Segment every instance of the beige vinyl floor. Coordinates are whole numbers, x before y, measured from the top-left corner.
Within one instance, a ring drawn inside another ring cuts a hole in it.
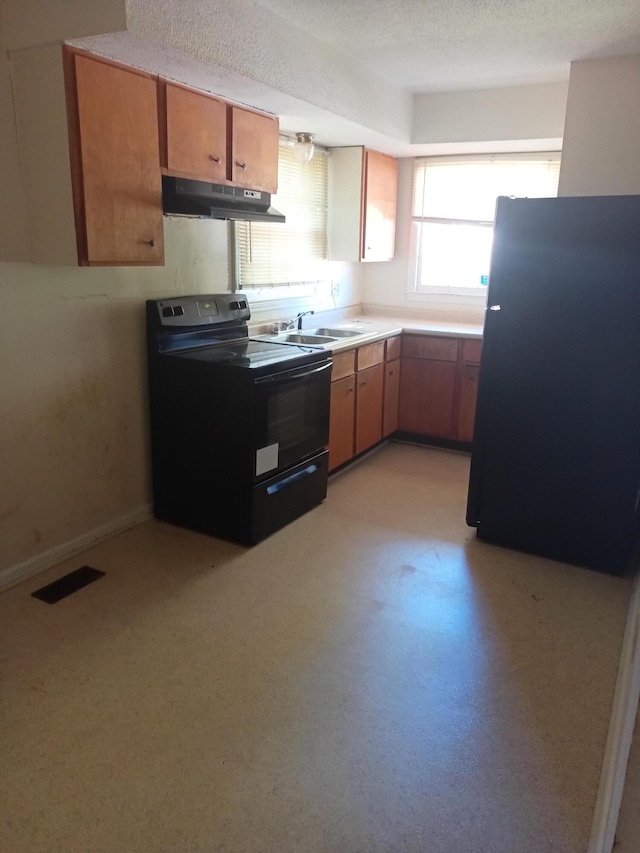
[[[224,851],[228,853],[529,853],[586,851],[632,582],[482,544],[464,522],[469,461],[463,454],[391,443],[331,480],[324,504],[251,550],[151,520],[108,540],[0,596],[2,691],[1,722],[0,851]],[[106,572],[103,578],[52,606],[31,598],[30,592],[85,563]]]

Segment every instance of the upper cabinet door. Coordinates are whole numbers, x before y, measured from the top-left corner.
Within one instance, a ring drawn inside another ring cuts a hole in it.
[[[101,265],[160,264],[164,263],[162,204],[158,133],[156,82],[152,77],[79,54],[74,57],[77,135],[80,156],[74,164],[74,194],[77,222],[84,227],[78,242],[80,263]]]
[[[279,122],[277,118],[252,112],[232,105],[230,109],[231,137],[231,182],[238,186],[273,193],[277,192],[277,177]]]
[[[161,87],[161,96],[164,88],[166,115],[166,155],[163,151],[163,165],[170,174],[216,183],[226,182],[227,162],[226,150],[227,144],[227,103],[201,93],[165,82]]]
[[[391,156],[370,150],[365,150],[365,156],[363,180],[363,220],[361,258],[365,261],[384,261],[394,258],[398,168],[397,160]]]

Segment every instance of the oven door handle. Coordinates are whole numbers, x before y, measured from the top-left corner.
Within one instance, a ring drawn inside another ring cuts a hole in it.
[[[327,361],[319,366],[297,368],[289,371],[284,371],[265,377],[255,379],[255,384],[260,385],[271,384],[275,383],[280,384],[284,384],[316,375],[332,368],[332,360]]]

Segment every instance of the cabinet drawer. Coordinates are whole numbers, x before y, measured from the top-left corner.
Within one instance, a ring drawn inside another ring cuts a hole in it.
[[[458,343],[456,339],[436,336],[418,335],[404,335],[402,338],[402,356],[405,357],[440,360],[443,361],[457,361]]]
[[[333,382],[337,381],[355,373],[355,349],[333,355],[332,360],[333,365],[331,378]]]
[[[392,361],[401,357],[401,336],[397,334],[397,336],[386,339],[385,361]]]
[[[475,340],[467,339],[462,342],[463,350],[463,362],[467,364],[480,364],[482,345],[482,340]]]
[[[362,346],[357,351],[357,372],[381,363],[384,361],[385,345],[385,341],[381,341]]]

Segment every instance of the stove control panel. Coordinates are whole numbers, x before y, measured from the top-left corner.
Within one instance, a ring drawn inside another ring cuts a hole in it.
[[[201,295],[184,296],[155,301],[161,326],[206,326],[250,319],[250,310],[247,297],[237,294],[225,294]]]

